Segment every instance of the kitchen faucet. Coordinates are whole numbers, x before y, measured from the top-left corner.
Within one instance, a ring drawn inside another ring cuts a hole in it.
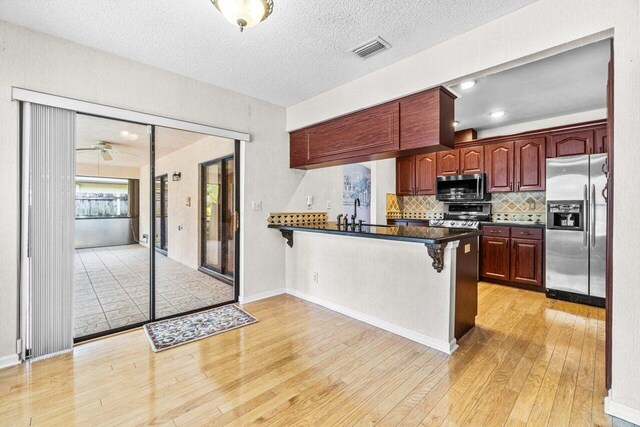
[[[358,198],[357,197],[354,201],[354,214],[351,216],[352,222],[355,226],[357,215],[357,207],[361,206],[360,205],[360,199]]]

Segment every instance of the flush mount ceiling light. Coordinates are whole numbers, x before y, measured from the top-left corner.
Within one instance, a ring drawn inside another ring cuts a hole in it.
[[[491,111],[490,116],[493,118],[498,118],[503,116],[507,113],[503,110],[500,110],[492,112]]]
[[[230,23],[239,27],[241,32],[246,28],[252,27],[264,20],[273,12],[273,0],[211,0],[213,4]]]
[[[471,88],[475,86],[476,82],[475,80],[469,80],[471,81],[466,81],[462,83],[461,82],[460,88],[464,90],[470,89]]]

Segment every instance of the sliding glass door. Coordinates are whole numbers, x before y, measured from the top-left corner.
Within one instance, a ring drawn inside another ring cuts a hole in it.
[[[150,270],[151,256],[145,234],[149,233],[149,171],[151,142],[147,125],[87,115],[77,114],[75,149],[75,162],[74,290],[73,311],[75,340],[81,340],[142,324],[150,319]]]
[[[201,218],[201,230],[202,252],[201,267],[219,274],[227,278],[233,279],[235,273],[236,249],[236,235],[238,223],[238,218],[236,213],[235,186],[236,179],[235,166],[235,156],[214,160],[201,165],[201,203],[202,207]]]
[[[199,133],[114,119],[36,105],[23,104],[24,128],[22,193],[33,195],[22,199],[23,225],[20,241],[32,252],[28,257],[23,253],[24,266],[21,272],[21,336],[25,337],[23,355],[39,356],[70,348],[73,343],[140,326],[146,323],[238,301],[237,258],[239,246],[237,204],[238,141]],[[219,159],[202,166],[209,159]]]
[[[153,312],[156,319],[182,314],[234,301],[236,297],[236,282],[233,276],[237,241],[234,237],[235,181],[235,156],[236,144],[234,140],[212,137],[208,135],[161,127],[154,127],[154,159],[153,163],[154,189],[154,243],[155,249],[153,269],[154,276],[153,289],[154,301]],[[221,204],[211,211],[223,223],[221,228],[216,228],[216,238],[224,244],[216,249],[224,251],[224,255],[219,254],[220,261],[208,268],[202,268],[201,259],[202,232],[201,228],[201,189],[204,182],[201,163],[210,159],[219,159],[217,169],[213,172],[219,185],[211,186],[211,191],[215,191]]]

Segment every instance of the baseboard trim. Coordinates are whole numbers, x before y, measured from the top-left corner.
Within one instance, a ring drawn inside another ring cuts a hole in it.
[[[272,297],[286,293],[285,287],[272,290],[261,293],[246,297],[242,296],[239,297],[239,304],[245,304]]]
[[[640,425],[640,410],[632,408],[622,404],[613,401],[610,396],[606,396],[604,403],[604,410],[607,414],[624,420],[637,425]]]
[[[350,317],[395,334],[406,338],[442,352],[449,354],[453,353],[458,347],[455,339],[448,343],[444,341],[438,340],[396,325],[373,316],[345,307],[296,289],[286,288],[286,293],[304,300],[324,307]]]
[[[17,365],[21,362],[20,361],[19,357],[16,353],[11,355],[7,355],[7,356],[0,357],[0,369],[1,369]]]

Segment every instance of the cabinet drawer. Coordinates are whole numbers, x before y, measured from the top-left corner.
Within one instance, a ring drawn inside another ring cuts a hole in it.
[[[514,238],[541,240],[543,239],[543,229],[533,228],[511,227],[511,237]]]
[[[482,229],[484,232],[484,236],[494,237],[493,236],[509,237],[510,233],[510,227],[506,226],[483,226]]]

